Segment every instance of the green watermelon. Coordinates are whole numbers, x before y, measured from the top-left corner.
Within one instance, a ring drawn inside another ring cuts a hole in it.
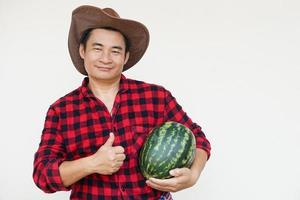
[[[144,177],[148,179],[151,177],[162,179],[170,178],[169,170],[176,168],[190,167],[194,160],[196,148],[196,144],[194,135],[190,129],[179,123],[170,121],[163,124],[151,130],[147,138],[140,151],[139,156],[139,161],[140,169]]]

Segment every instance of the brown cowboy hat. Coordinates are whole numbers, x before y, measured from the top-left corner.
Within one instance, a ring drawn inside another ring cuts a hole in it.
[[[109,27],[117,30],[121,32],[128,40],[130,44],[129,49],[130,54],[129,58],[127,62],[124,66],[123,71],[127,70],[137,63],[143,56],[148,46],[149,42],[149,33],[146,27],[142,24],[136,21],[125,19],[120,18],[117,12],[110,8],[105,8],[103,9],[91,6],[84,5],[77,8],[72,12],[72,17],[70,29],[69,33],[68,44],[69,52],[73,63],[77,70],[84,75],[87,75],[84,65],[83,59],[81,58],[79,53],[80,39],[83,33],[88,29],[94,28]]]

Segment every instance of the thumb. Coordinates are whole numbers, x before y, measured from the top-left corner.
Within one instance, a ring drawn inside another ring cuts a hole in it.
[[[185,174],[186,170],[186,168],[175,168],[177,169],[170,170],[170,175],[171,175],[175,177],[181,176]]]
[[[114,137],[115,138],[113,133],[111,132],[108,139],[107,140],[104,145],[107,146],[112,146],[114,141]]]

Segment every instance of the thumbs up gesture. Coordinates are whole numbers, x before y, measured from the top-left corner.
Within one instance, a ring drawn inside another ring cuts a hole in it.
[[[126,157],[124,153],[124,148],[121,146],[113,146],[114,141],[115,137],[113,133],[110,133],[109,137],[105,143],[98,149],[96,153],[92,155],[92,166],[94,173],[98,173],[104,175],[110,175],[114,173],[119,170],[123,163]]]

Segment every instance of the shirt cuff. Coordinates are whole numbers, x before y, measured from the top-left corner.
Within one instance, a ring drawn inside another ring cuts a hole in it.
[[[210,149],[211,151],[210,145],[207,141],[200,139],[196,138],[196,148],[198,148],[204,150],[207,154],[207,160],[209,160],[210,156]]]
[[[54,159],[50,160],[46,168],[46,177],[49,189],[53,191],[68,191],[72,188],[69,187],[66,187],[64,186],[60,175],[59,168],[60,164],[65,160],[63,159]]]

